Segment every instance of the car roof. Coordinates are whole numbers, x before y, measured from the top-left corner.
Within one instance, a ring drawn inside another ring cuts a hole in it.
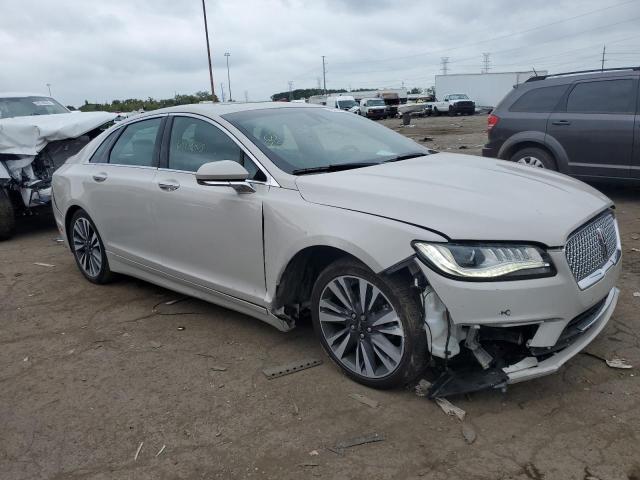
[[[49,96],[44,94],[29,92],[0,92],[0,98],[10,98],[33,97],[40,97],[53,98]]]
[[[640,76],[640,71],[636,68],[631,68],[627,69],[622,69],[598,71],[586,73],[574,72],[576,73],[562,73],[536,77],[532,77],[518,86],[529,86],[533,87],[545,85],[562,85],[572,83],[576,81],[582,80],[606,78],[627,77],[632,76]]]

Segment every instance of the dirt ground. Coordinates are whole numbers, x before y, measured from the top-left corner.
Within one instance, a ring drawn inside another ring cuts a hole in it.
[[[287,334],[240,314],[192,299],[166,305],[181,295],[129,277],[107,286],[95,286],[82,278],[65,246],[55,241],[58,235],[50,216],[23,220],[16,238],[0,244],[0,479],[71,479],[76,480],[258,478],[281,479],[321,478],[424,479],[640,480],[640,342],[640,298],[632,295],[640,290],[640,188],[600,186],[617,204],[624,251],[620,303],[608,327],[587,350],[596,356],[578,355],[559,374],[510,387],[506,392],[488,391],[450,399],[466,412],[465,429],[473,428],[478,439],[466,444],[460,421],[443,413],[435,403],[416,396],[412,390],[374,391],[350,381],[324,357],[308,323]],[[424,144],[444,150],[479,153],[486,116],[417,119],[414,127],[398,128],[400,120],[389,120],[385,123],[416,139],[433,138]],[[323,365],[268,381],[262,373],[264,368],[307,358],[323,358]],[[384,441],[344,449],[343,456],[328,450],[338,442],[376,432]],[[599,358],[623,357],[637,367],[632,370],[612,369]],[[380,403],[375,409],[348,397],[356,392]]]

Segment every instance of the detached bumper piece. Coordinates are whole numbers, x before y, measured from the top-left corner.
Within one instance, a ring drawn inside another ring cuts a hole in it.
[[[433,383],[428,392],[429,399],[464,394],[491,388],[501,388],[506,387],[509,379],[508,375],[500,368],[491,368],[484,370],[466,370],[456,371],[450,370],[441,374],[439,378]]]

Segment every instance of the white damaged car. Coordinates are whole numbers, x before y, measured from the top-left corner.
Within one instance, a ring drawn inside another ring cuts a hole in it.
[[[48,206],[50,202],[50,185],[52,173],[70,157],[74,155],[92,139],[101,133],[106,125],[114,119],[117,115],[105,112],[71,112],[52,98],[43,95],[23,93],[0,93],[0,240],[12,237],[16,215],[32,213],[37,207]]]
[[[153,112],[122,122],[97,138],[53,175],[53,205],[58,228],[68,243],[81,273],[92,283],[106,283],[116,271],[245,313],[286,331],[310,316],[326,354],[351,378],[371,387],[386,388],[407,383],[430,366],[436,375],[430,395],[441,396],[510,384],[553,373],[594,339],[611,318],[619,295],[616,286],[621,264],[621,248],[613,203],[592,187],[561,174],[492,159],[433,152],[379,124],[339,110],[303,104],[261,104],[187,105]]]

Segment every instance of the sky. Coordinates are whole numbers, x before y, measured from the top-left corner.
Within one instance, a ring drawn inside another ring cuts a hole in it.
[[[225,51],[229,54],[232,99],[267,100],[271,94],[293,88],[316,88],[322,80],[322,55],[326,57],[326,88],[353,88],[430,87],[441,70],[441,57],[449,57],[448,72],[452,73],[478,73],[483,67],[483,52],[490,53],[490,72],[542,69],[558,72],[600,67],[605,44],[605,67],[640,65],[640,0],[273,0],[206,0],[216,94],[220,96],[221,85],[229,99]],[[166,98],[210,89],[201,0],[0,0],[0,91],[48,92],[48,83],[53,96],[67,106],[129,98]]]

